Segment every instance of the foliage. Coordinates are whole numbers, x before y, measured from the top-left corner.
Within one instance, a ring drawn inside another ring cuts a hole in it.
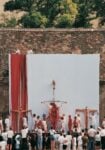
[[[11,0],[7,2],[6,2],[4,6],[4,10],[6,11],[7,10],[11,10],[9,11],[14,10],[21,9],[19,10],[29,11],[31,8],[33,4],[34,0]]]
[[[64,28],[68,27],[72,27],[73,24],[75,20],[77,13],[77,5],[70,0],[68,0],[64,1],[66,0],[62,1],[62,4],[61,2],[59,9],[60,7],[60,12],[56,17],[54,23],[55,21],[55,26],[57,27]]]
[[[105,0],[95,0],[95,9],[97,17],[101,18],[100,19],[100,25],[105,25]]]
[[[47,22],[47,18],[46,17],[41,15],[40,12],[32,12],[34,13],[30,13],[23,16],[20,21],[23,26],[27,28],[37,28],[44,27],[45,26]]]
[[[23,27],[39,27],[43,26],[48,27],[55,27],[53,26],[61,27],[62,25],[60,24],[66,24],[67,22],[67,25],[64,25],[66,27],[70,27],[74,21],[75,18],[77,14],[77,7],[76,3],[75,3],[71,0],[11,0],[5,4],[5,10],[13,10],[18,9],[27,11],[27,15],[23,16],[21,20]],[[56,21],[56,25],[55,24]]]
[[[10,0],[9,2],[5,3],[5,5],[4,9],[6,10],[10,10],[10,11],[18,9],[26,11],[28,13],[22,19],[22,23],[23,27],[42,27],[40,26],[49,27],[83,27],[88,28],[86,27],[91,27],[90,21],[98,17],[101,19],[101,24],[104,24],[105,22],[105,0]],[[31,20],[33,17],[35,20]],[[41,22],[42,24],[42,25],[40,24]],[[28,23],[29,21],[29,25]]]
[[[63,28],[67,28],[72,27],[73,21],[73,20],[70,14],[64,14],[56,18],[55,23],[55,27]]]
[[[4,6],[4,10],[10,10],[10,11],[15,9],[15,2],[12,0],[7,2],[6,2]]]
[[[78,8],[78,12],[77,16],[75,20],[74,27],[91,27],[90,20],[94,19],[96,17],[95,14],[94,8],[95,6],[95,0],[75,0],[76,4],[77,2]]]

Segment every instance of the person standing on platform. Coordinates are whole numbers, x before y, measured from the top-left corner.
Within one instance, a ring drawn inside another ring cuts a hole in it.
[[[5,126],[5,130],[8,131],[11,125],[10,120],[10,116],[8,114],[4,121]]]
[[[75,116],[73,122],[73,130],[74,132],[76,128],[77,131],[78,127],[78,123],[77,116]]]
[[[72,119],[70,114],[68,117],[68,129],[71,134],[72,128]]]
[[[28,127],[28,121],[27,116],[24,116],[22,119],[23,123],[23,127]]]
[[[43,118],[42,122],[43,128],[45,133],[47,133],[47,123],[46,118]]]
[[[81,119],[80,114],[77,114],[77,117],[78,127],[79,128],[77,129],[79,134],[81,131]]]
[[[94,112],[89,116],[90,120],[90,125],[92,125],[95,130],[97,126],[97,116]]]
[[[36,126],[37,118],[36,119],[36,114],[33,114],[32,117],[32,130],[34,130]]]

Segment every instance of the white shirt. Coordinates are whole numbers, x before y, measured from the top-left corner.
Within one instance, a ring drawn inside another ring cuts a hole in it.
[[[72,140],[72,136],[70,135],[65,136],[67,137],[69,144],[71,144]]]
[[[24,129],[21,130],[22,138],[26,138],[28,133],[28,128]]]
[[[2,132],[2,136],[5,142],[6,141],[7,142],[8,135],[7,132]]]
[[[100,136],[102,137],[105,136],[105,129],[102,129],[100,132]]]
[[[1,141],[0,144],[0,150],[6,150],[6,142],[5,141]]]
[[[73,146],[74,148],[77,144],[76,141],[76,137],[73,137],[72,141],[73,139]]]
[[[96,134],[95,137],[95,141],[101,141],[101,137],[100,134]]]
[[[63,142],[64,145],[68,145],[68,141],[67,137],[64,137]]]
[[[50,129],[49,131],[50,135],[53,135],[57,132],[53,129]]]
[[[88,133],[89,137],[95,137],[96,131],[95,129],[91,128],[88,130]]]
[[[6,126],[10,127],[10,122],[9,118],[6,118],[5,121]]]
[[[105,120],[102,121],[102,126],[105,127]]]
[[[61,144],[63,144],[64,136],[62,135],[60,135],[58,139],[58,142]]]
[[[26,127],[28,126],[27,118],[25,117],[23,117],[23,126]]]
[[[80,136],[82,135],[78,136],[78,145],[82,145],[82,136]]]
[[[12,138],[14,134],[13,130],[9,130],[8,132],[7,130],[7,134],[8,138]]]
[[[91,118],[90,122],[92,126],[96,127],[97,121],[97,117],[94,113],[94,115],[90,115],[90,120]]]

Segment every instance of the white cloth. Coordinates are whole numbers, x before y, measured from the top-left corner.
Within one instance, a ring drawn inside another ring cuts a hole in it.
[[[81,135],[77,137],[79,138],[77,139],[78,141],[78,146],[82,146],[82,136]]]
[[[12,138],[14,134],[13,130],[8,130],[7,133],[8,138]]]
[[[72,136],[71,135],[67,135],[66,137],[68,140],[68,145],[67,150],[70,150],[72,141]]]
[[[57,132],[53,129],[50,129],[49,131],[50,135],[53,135]]]
[[[90,125],[92,125],[95,129],[98,125],[97,124],[97,115],[95,113],[94,115],[90,115]]]
[[[10,126],[10,119],[9,118],[5,118],[5,120],[6,130],[9,130]]]
[[[63,146],[64,136],[62,135],[60,135],[58,139],[59,146],[59,150],[63,150]]]
[[[7,142],[8,135],[7,132],[2,132],[2,134],[1,134],[3,138],[3,140]]]
[[[28,122],[26,117],[23,117],[23,127],[28,127]]]
[[[105,136],[105,129],[102,129],[100,132],[100,136],[102,137]]]
[[[0,150],[6,150],[6,142],[5,141],[1,141],[0,144]]]
[[[102,125],[105,129],[105,120],[102,121]]]
[[[91,128],[88,130],[88,133],[89,137],[95,137],[96,131],[95,129]]]
[[[96,134],[95,137],[95,141],[101,141],[101,137],[100,134]]]
[[[58,142],[61,144],[63,144],[64,136],[62,135],[60,135],[58,139]]]
[[[0,125],[1,129],[0,127],[0,133],[3,129],[3,122],[1,118],[0,120]]]
[[[72,141],[73,140],[72,142],[73,146],[73,150],[76,150],[76,145],[77,145],[76,141],[76,137],[73,137]]]
[[[64,145],[68,145],[68,138],[66,137],[64,137],[63,142]]]
[[[23,129],[21,130],[22,138],[26,138],[28,133],[28,128]]]

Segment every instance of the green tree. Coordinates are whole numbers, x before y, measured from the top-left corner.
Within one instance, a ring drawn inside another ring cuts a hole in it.
[[[67,27],[73,26],[72,25],[73,23],[77,14],[77,7],[76,3],[75,3],[71,0],[11,0],[5,4],[5,10],[12,10],[19,9],[24,10],[28,12],[27,15],[26,15],[22,18],[21,22],[24,27],[33,27],[33,24],[35,25],[34,27],[36,27],[38,23],[38,28],[39,26],[41,27],[40,23],[36,22],[36,26],[35,23],[35,21],[41,20],[40,21],[43,22],[42,20],[44,20],[46,22],[47,19],[47,23],[43,23],[42,22],[42,26],[49,27],[55,26],[60,27],[63,25],[60,24],[65,24],[64,26]],[[28,24],[29,21],[29,26]],[[39,14],[40,12],[40,16]],[[33,19],[34,17],[34,21]]]
[[[23,26],[23,27],[28,28],[36,28],[45,27],[47,22],[47,18],[46,17],[41,15],[40,12],[32,12],[34,13],[29,13],[23,16],[20,21]]]
[[[24,11],[31,11],[29,10],[33,7],[32,6],[35,2],[35,0],[11,0],[7,2],[6,2],[4,6],[4,10],[11,10],[9,11],[20,9]]]
[[[75,20],[74,27],[91,27],[90,21],[95,18],[96,18],[95,5],[95,0],[74,0],[75,2],[76,4],[77,2],[78,8],[78,13]]]
[[[105,0],[95,0],[95,6],[96,16],[99,17],[100,21],[100,25],[105,25]]]

